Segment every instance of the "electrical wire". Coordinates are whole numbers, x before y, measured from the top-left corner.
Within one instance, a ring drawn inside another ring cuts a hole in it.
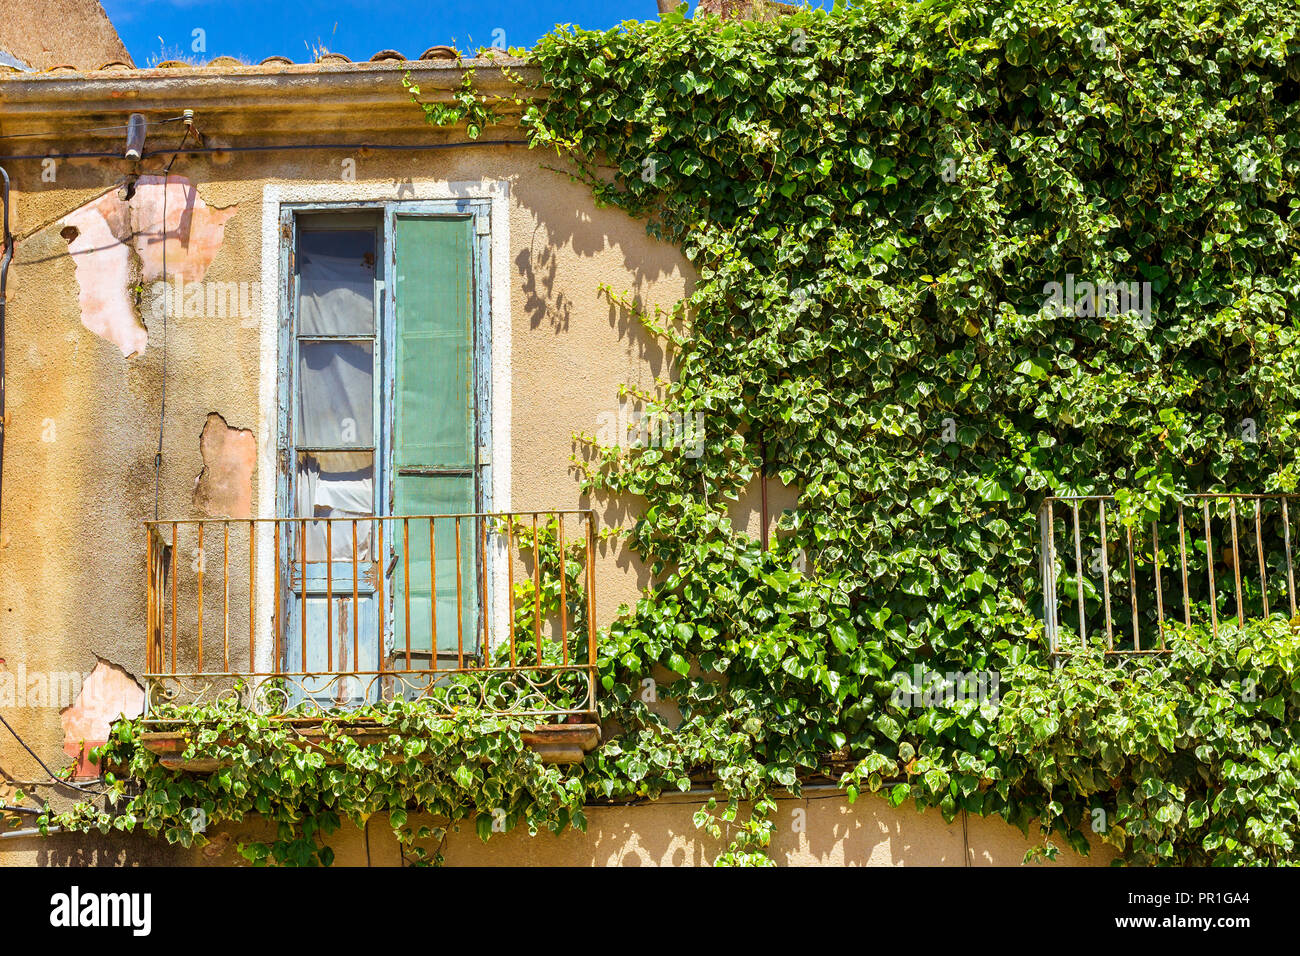
[[[102,792],[93,789],[88,785],[79,784],[74,782],[60,779],[56,775],[32,749],[2,715],[0,715],[0,724],[4,725],[23,748],[50,777],[49,783],[38,781],[25,781],[17,782],[21,785],[36,786],[58,785],[64,786],[84,792],[98,794]]]
[[[511,146],[528,146],[527,140],[472,140],[446,143],[424,143],[402,144],[380,143],[335,143],[281,144],[246,146],[196,147],[185,151],[193,155],[323,150],[348,151],[414,151],[482,147]],[[58,159],[123,158],[120,152],[100,151],[76,153],[54,153],[0,156],[1,161]],[[171,150],[161,149],[143,153],[142,160],[168,154]]]
[[[124,130],[130,128],[126,125],[111,126],[62,131],[48,131],[0,135],[0,140],[27,138],[61,138],[84,133],[108,132],[116,130]],[[160,125],[184,120],[184,115],[165,119],[151,121],[153,125]]]
[[[155,460],[155,498],[154,519],[159,520],[160,496],[160,477],[164,436],[167,374],[169,294],[166,289],[167,277],[167,207],[169,174],[172,167],[191,133],[191,127],[187,124],[181,141],[163,171],[161,278],[164,288],[162,307],[163,333],[162,350],[161,395],[158,444]]]
[[[24,749],[53,780],[56,775],[26,743],[6,720],[0,714],[0,720]]]

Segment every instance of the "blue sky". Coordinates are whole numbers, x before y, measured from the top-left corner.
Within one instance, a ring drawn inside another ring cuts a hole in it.
[[[648,19],[657,17],[656,0],[625,0],[613,3],[596,0],[352,0],[100,0],[138,66],[146,66],[167,58],[208,59],[220,55],[238,56],[256,62],[272,54],[286,55],[296,62],[310,61],[313,48],[323,48],[362,60],[382,49],[395,49],[413,59],[430,46],[445,44],[467,51],[478,46],[491,46],[504,30],[504,45],[526,47],[561,22],[593,29],[606,29],[626,19]],[[206,50],[193,50],[197,36],[203,40]]]

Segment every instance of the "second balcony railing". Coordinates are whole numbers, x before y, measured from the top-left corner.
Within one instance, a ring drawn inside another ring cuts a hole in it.
[[[1296,496],[1216,493],[1190,495],[1184,503],[1167,505],[1156,517],[1137,524],[1123,523],[1114,496],[1053,497],[1045,500],[1040,511],[1040,574],[1042,583],[1044,628],[1053,654],[1069,654],[1103,641],[1106,654],[1167,654],[1169,622],[1206,625],[1216,637],[1222,624],[1296,613],[1295,575],[1291,539],[1291,512]]]

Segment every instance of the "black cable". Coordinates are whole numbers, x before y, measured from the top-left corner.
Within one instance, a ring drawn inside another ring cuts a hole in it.
[[[0,722],[4,725],[23,748],[37,763],[50,778],[50,784],[65,786],[79,791],[97,794],[101,792],[92,789],[88,786],[65,780],[60,779],[28,745],[12,726],[0,714]],[[47,785],[41,782],[32,781],[29,785]]]
[[[0,140],[24,138],[61,138],[81,133],[107,132],[115,130],[124,130],[130,128],[126,125],[111,126],[64,131],[51,131],[0,135]],[[184,120],[184,115],[170,118],[152,121],[154,125],[159,125]]]
[[[171,168],[190,134],[190,126],[187,125],[180,143],[163,171],[162,231],[161,278],[163,285],[163,329],[160,418],[157,450],[155,460],[155,502],[154,517],[155,521],[159,519],[160,498],[160,476],[164,436],[168,348],[168,316],[170,295],[166,287],[167,279],[167,205],[169,176]]]
[[[529,146],[526,140],[475,140],[470,141],[443,143],[393,144],[385,143],[289,144],[275,145],[208,147],[196,147],[185,151],[191,154],[196,155],[226,153],[247,153],[308,150],[358,151],[362,150],[383,151],[415,151],[460,148],[506,146]],[[0,161],[95,158],[123,158],[121,153],[116,151],[99,152],[63,153],[0,156]],[[170,150],[162,149],[144,152],[142,160],[168,154]]]
[[[9,731],[24,749],[52,779],[56,779],[56,775],[26,743],[12,726],[0,715],[0,721]]]
[[[6,427],[6,392],[5,379],[6,357],[6,313],[7,303],[6,294],[8,269],[14,257],[15,239],[10,233],[9,220],[10,192],[10,179],[7,171],[0,166],[0,202],[3,206],[2,216],[3,222],[0,228],[0,317],[0,491],[2,493],[4,446]]]

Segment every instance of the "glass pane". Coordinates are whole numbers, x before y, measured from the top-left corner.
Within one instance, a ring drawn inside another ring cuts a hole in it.
[[[471,467],[474,461],[474,429],[471,220],[398,218],[396,225],[396,277],[397,341],[395,448],[396,465]]]
[[[297,461],[295,515],[301,517],[332,518],[342,519],[373,514],[374,488],[374,461],[372,451],[331,453],[299,453]],[[332,560],[350,562],[352,557],[352,522],[347,520],[332,521]],[[326,522],[316,521],[306,525],[307,561],[324,562],[326,553]],[[358,561],[371,561],[373,522],[363,521],[357,524]],[[295,542],[301,534],[297,525],[289,529]],[[294,553],[302,553],[300,545]]]
[[[410,526],[410,563],[411,649],[428,651],[432,643],[433,605],[430,583],[436,587],[437,646],[444,655],[458,650],[457,615],[456,519],[452,518],[435,519],[435,572],[431,581],[429,558],[429,520],[411,520]],[[474,511],[473,479],[468,477],[397,476],[396,481],[396,506],[399,514],[455,514]],[[464,653],[468,656],[478,651],[480,585],[478,555],[478,519],[470,517],[460,519],[461,556],[460,579],[461,631]],[[402,655],[405,650],[405,603],[403,571],[398,564],[392,589],[397,610],[395,651]],[[401,551],[401,523],[395,524],[394,547]]]
[[[298,247],[300,288],[299,315],[299,334],[372,334],[375,326],[374,295],[375,291],[376,239],[374,230],[305,230],[299,233]]]
[[[300,349],[299,404],[296,425],[296,442],[301,447],[373,446],[373,385],[374,367],[372,342],[301,342]]]
[[[379,636],[377,600],[374,594],[362,593],[354,603],[351,595],[335,596],[332,603],[325,594],[313,592],[298,600],[292,615],[305,614],[307,636],[305,661],[302,643],[291,625],[288,632],[295,637],[284,642],[286,669],[291,673],[307,673],[300,680],[288,683],[291,705],[308,697],[325,706],[353,706],[378,700],[380,684],[373,676],[351,676],[351,672],[375,672],[379,664]],[[327,645],[330,629],[327,614],[332,620],[333,644]]]

